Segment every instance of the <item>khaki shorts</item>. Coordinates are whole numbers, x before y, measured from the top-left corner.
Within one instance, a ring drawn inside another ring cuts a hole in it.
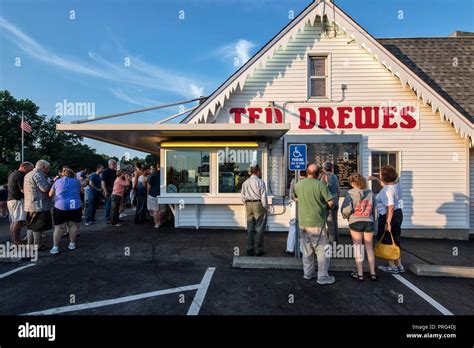
[[[158,199],[159,198],[148,195],[147,198],[147,206],[148,210],[153,211],[159,211],[163,213],[166,212],[166,205],[158,203]]]
[[[7,200],[7,205],[9,213],[10,221],[13,223],[21,221],[26,221],[26,213],[24,210],[24,205],[23,200],[9,200],[8,202]]]

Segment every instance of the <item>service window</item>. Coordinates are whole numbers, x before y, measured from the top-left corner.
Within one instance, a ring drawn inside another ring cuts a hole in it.
[[[243,182],[250,177],[250,167],[257,164],[262,168],[262,149],[246,148],[225,148],[227,149],[217,150],[219,189],[219,193],[237,193],[241,192]]]
[[[166,153],[166,193],[210,193],[210,151],[183,150],[168,150]]]
[[[385,165],[389,165],[395,168],[398,174],[399,173],[398,162],[398,152],[372,152],[371,156],[372,172],[371,176],[380,177],[380,172],[381,168]],[[379,185],[377,181],[372,181],[372,189],[374,193],[379,193],[381,189],[380,183]]]
[[[326,98],[327,94],[328,64],[328,56],[309,56],[309,83],[310,97],[317,98]]]
[[[308,148],[308,164],[314,163],[320,166],[327,161],[333,163],[334,169],[334,174],[338,176],[339,182],[340,190],[350,189],[349,176],[353,173],[359,171],[359,143],[313,143],[307,144]],[[291,181],[294,177],[294,171],[288,171],[288,179],[287,183],[289,188]]]

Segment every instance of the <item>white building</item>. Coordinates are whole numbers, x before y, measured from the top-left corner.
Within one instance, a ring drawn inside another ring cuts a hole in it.
[[[172,206],[176,227],[246,228],[245,210],[238,191],[251,163],[260,162],[269,191],[272,208],[267,227],[271,231],[287,231],[289,218],[288,188],[292,173],[288,171],[287,152],[289,143],[308,144],[309,161],[333,160],[343,191],[347,186],[347,179],[351,172],[358,171],[366,175],[376,174],[382,164],[394,165],[400,174],[404,205],[403,235],[412,236],[466,239],[474,228],[474,197],[469,185],[474,184],[473,119],[473,94],[471,85],[465,86],[473,72],[471,60],[474,50],[474,36],[432,39],[375,39],[339,8],[328,1],[312,3],[204,101],[179,124],[60,124],[57,129],[152,153],[160,153],[162,182],[161,201]],[[440,79],[444,71],[450,76]],[[342,219],[339,226],[347,226]],[[454,62],[453,51],[458,53]],[[451,51],[443,55],[446,47]]]

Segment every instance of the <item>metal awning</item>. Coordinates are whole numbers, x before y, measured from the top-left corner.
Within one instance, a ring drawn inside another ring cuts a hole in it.
[[[277,139],[281,137],[290,130],[290,124],[179,124],[98,124],[87,123],[83,124],[57,124],[57,130],[72,133],[81,136],[149,153],[158,153],[160,148],[159,144],[163,141],[178,140],[195,141],[218,140],[236,140],[243,139],[248,140],[265,141],[269,139]]]

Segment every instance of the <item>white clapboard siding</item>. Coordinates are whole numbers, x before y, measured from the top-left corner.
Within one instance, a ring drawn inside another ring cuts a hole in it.
[[[216,226],[221,227],[229,227],[242,228],[246,226],[245,219],[245,209],[242,203],[241,205],[201,205],[199,209],[200,209],[199,223],[201,227],[212,227]]]
[[[474,149],[471,149],[469,154],[470,158],[469,163],[469,167],[470,189],[470,198],[469,202],[470,210],[470,233],[474,233]]]
[[[197,205],[190,204],[186,204],[181,210],[178,205],[174,206],[176,207],[175,214],[175,227],[198,227],[197,210],[195,209],[198,209]]]
[[[285,178],[281,175],[283,163],[284,151],[284,143],[283,139],[281,139],[273,142],[273,149],[272,149],[268,159],[268,187],[270,194],[277,196],[285,196]]]
[[[404,199],[404,228],[455,228],[465,229],[469,228],[468,151],[468,143],[457,134],[450,124],[441,120],[439,114],[434,114],[430,106],[419,102],[411,88],[402,88],[400,80],[383,67],[364,50],[360,48],[345,35],[340,35],[336,38],[319,37],[322,31],[320,22],[313,26],[308,25],[285,50],[280,49],[268,62],[266,66],[247,78],[244,88],[233,93],[215,118],[218,123],[233,123],[228,110],[233,107],[268,107],[270,101],[281,108],[285,102],[302,102],[287,105],[285,122],[292,124],[292,129],[287,135],[306,134],[327,135],[332,133],[321,129],[307,130],[299,130],[296,126],[299,121],[298,115],[290,112],[292,107],[296,110],[301,106],[334,105],[378,105],[382,103],[418,104],[420,114],[419,129],[401,130],[345,130],[345,134],[363,134],[363,140],[361,158],[363,175],[370,175],[371,167],[370,156],[372,151],[398,151],[400,156],[401,182]],[[330,62],[331,100],[319,103],[307,103],[307,56],[314,53],[330,53]],[[281,180],[281,188],[286,183],[286,168],[281,172],[280,166],[269,166],[271,183]],[[290,218],[287,214],[269,217],[269,228],[279,229]],[[342,83],[347,85],[344,101],[341,87]],[[275,150],[271,156],[280,155]],[[278,159],[271,159],[275,164]],[[340,222],[343,227],[345,220]]]

